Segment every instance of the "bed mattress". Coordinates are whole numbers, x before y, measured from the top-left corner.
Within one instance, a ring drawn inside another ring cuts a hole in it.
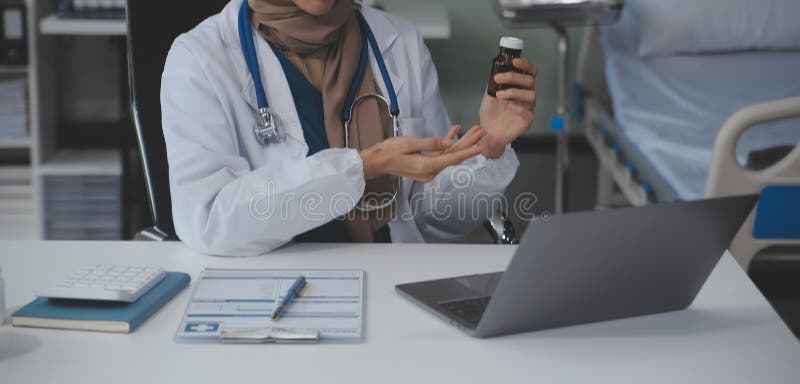
[[[752,104],[787,97],[800,95],[800,51],[755,51],[706,54],[642,57],[637,53],[639,25],[632,14],[625,9],[616,25],[601,28],[601,40],[605,53],[607,83],[613,100],[614,116],[619,129],[671,186],[681,199],[688,200],[702,198],[704,192],[716,136],[724,122],[737,110]],[[800,144],[800,118],[766,124],[749,129],[737,143],[737,157],[742,165],[751,151],[784,145]]]

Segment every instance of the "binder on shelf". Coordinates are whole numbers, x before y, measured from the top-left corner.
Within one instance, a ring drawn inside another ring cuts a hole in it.
[[[12,184],[0,183],[0,199],[9,198],[30,198],[32,195],[32,188],[30,184]]]
[[[28,117],[26,93],[26,78],[17,76],[11,77],[0,78],[0,141],[4,138],[22,138],[28,136]],[[1,51],[6,48],[0,48]]]
[[[122,238],[121,176],[45,176],[44,181],[45,238],[54,240],[58,239],[85,240],[117,240]]]
[[[0,165],[0,215],[8,215],[31,214],[33,205],[32,198],[31,172],[30,166]]]
[[[106,0],[102,1],[96,0],[63,0],[59,3],[58,12],[58,16],[67,19],[94,19],[121,20],[125,20],[125,0]]]
[[[0,64],[5,65],[26,65],[28,60],[27,43],[27,34],[26,7],[23,0],[5,0],[0,2],[0,13],[3,15],[0,18],[0,32],[2,32],[2,36],[0,36]]]

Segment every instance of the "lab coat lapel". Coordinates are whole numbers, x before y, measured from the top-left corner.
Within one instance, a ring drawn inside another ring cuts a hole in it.
[[[399,99],[403,90],[406,81],[405,77],[399,74],[405,72],[397,66],[404,65],[404,61],[394,60],[393,51],[398,45],[399,32],[384,15],[371,8],[363,7],[362,12],[374,35],[379,46],[392,82],[392,84]],[[374,55],[370,50],[370,67],[376,82],[379,86],[382,94],[388,97],[388,92],[380,73],[380,69]],[[401,104],[401,112],[403,107]]]

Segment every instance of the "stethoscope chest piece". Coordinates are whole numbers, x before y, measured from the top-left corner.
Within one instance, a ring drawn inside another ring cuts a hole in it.
[[[259,108],[259,111],[256,124],[255,123],[254,132],[257,142],[264,146],[273,143],[280,143],[282,140],[282,136],[277,126],[275,118],[272,113],[268,108]]]

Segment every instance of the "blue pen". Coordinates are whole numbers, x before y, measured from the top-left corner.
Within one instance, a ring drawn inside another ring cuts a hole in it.
[[[292,301],[299,296],[301,291],[308,285],[304,276],[298,276],[283,298],[283,299],[279,301],[273,312],[271,317],[273,321],[277,321],[283,314],[286,310],[288,306]]]

